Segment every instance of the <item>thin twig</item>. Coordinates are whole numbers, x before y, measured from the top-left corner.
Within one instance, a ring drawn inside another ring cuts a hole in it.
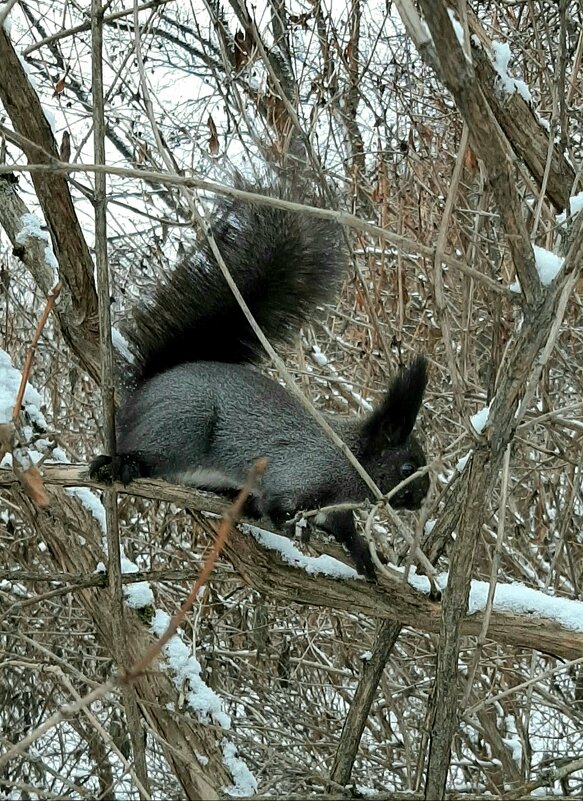
[[[109,680],[99,686],[79,700],[71,704],[64,705],[39,726],[29,733],[29,734],[0,756],[0,771],[13,759],[20,754],[24,753],[33,743],[53,728],[79,712],[85,707],[102,698],[115,689],[117,683],[113,680]]]
[[[94,195],[95,227],[95,241],[101,361],[101,394],[103,411],[106,452],[114,457],[116,452],[114,363],[111,332],[110,287],[108,257],[107,224],[107,173],[96,173]],[[103,501],[105,507],[109,589],[109,598],[112,620],[112,650],[119,671],[123,672],[127,666],[127,632],[124,623],[124,603],[121,576],[121,548],[117,504],[117,493],[114,486],[105,489]],[[92,0],[91,11],[92,91],[93,102],[94,162],[105,165],[106,161],[105,141],[106,133],[103,80],[103,25],[104,11],[101,0]],[[127,684],[122,687],[122,695],[139,785],[138,790],[142,799],[150,798],[151,794],[141,720],[135,688]]]
[[[32,365],[33,360],[37,345],[49,315],[61,290],[61,282],[59,281],[50,291],[48,295],[44,311],[39,320],[30,346],[28,350],[16,399],[14,406],[12,417],[13,422],[17,421],[20,411]]]
[[[58,32],[39,41],[34,44],[27,47],[22,54],[25,57],[44,46],[53,44],[57,41],[70,37],[82,32],[90,30],[91,26],[91,21],[89,21],[67,29]],[[113,23],[122,18],[134,14],[134,7],[119,11],[104,17],[103,22],[106,26]],[[138,11],[142,11],[151,8],[157,8],[176,1],[174,0],[152,0],[138,7]]]
[[[87,705],[82,705],[81,710],[109,748],[115,753],[131,776],[143,798],[150,799],[151,797],[150,791],[144,787],[131,764],[117,746],[111,735],[106,731],[94,715],[92,714]],[[74,697],[76,702],[81,702],[81,697],[69,679],[64,673],[60,667],[51,667],[47,670],[54,674],[70,693]]]

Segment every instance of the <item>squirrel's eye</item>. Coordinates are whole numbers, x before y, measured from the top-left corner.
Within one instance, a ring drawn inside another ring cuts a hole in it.
[[[399,470],[401,478],[405,479],[415,473],[417,468],[413,463],[409,462],[405,462],[400,466]]]

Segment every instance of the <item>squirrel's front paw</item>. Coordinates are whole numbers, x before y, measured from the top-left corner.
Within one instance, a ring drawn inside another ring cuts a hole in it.
[[[143,460],[136,454],[128,453],[119,455],[113,458],[107,455],[102,455],[97,457],[90,463],[89,470],[90,478],[105,484],[110,484],[115,481],[126,485],[135,480],[148,474],[145,470]]]
[[[124,486],[130,483],[134,480],[143,477],[147,474],[142,459],[136,454],[129,453],[116,456],[113,463],[113,473],[115,480],[121,482]]]
[[[353,560],[358,573],[371,582],[377,582],[376,571],[372,560],[367,542],[362,537],[358,536],[351,542],[348,549]]]
[[[99,455],[90,462],[89,469],[89,475],[91,479],[102,483],[109,484],[113,483],[113,465],[112,458],[108,455]]]

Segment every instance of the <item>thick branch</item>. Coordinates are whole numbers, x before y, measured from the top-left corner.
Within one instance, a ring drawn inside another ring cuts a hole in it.
[[[538,185],[542,187],[549,145],[549,138],[553,135],[541,125],[531,107],[519,92],[509,94],[498,90],[498,76],[486,51],[472,41],[472,55],[476,74],[485,97],[501,128],[519,159],[525,163]],[[553,143],[546,188],[546,195],[558,210],[568,208],[570,192],[575,180],[575,172],[557,143]],[[475,16],[469,13],[471,30],[482,30]]]
[[[247,584],[274,599],[365,614],[369,618],[395,620],[416,630],[436,633],[440,630],[441,605],[402,581],[398,573],[381,578],[378,585],[359,580],[340,580],[322,575],[314,575],[285,563],[276,552],[264,548],[250,534],[234,529],[224,553]],[[575,631],[542,614],[504,611],[494,608],[489,627],[489,639],[514,646],[531,648],[566,660],[583,656],[583,631]],[[124,491],[140,497],[153,498],[193,509],[221,514],[229,505],[215,496],[160,481],[142,479],[134,482],[128,488],[118,487],[120,492]],[[57,486],[100,486],[87,478],[86,467],[77,465],[45,465],[43,469],[45,484]],[[480,632],[483,618],[481,612],[464,617],[460,633],[476,635]],[[0,468],[0,489],[7,489],[18,482],[11,470]],[[565,601],[573,606],[572,619],[583,618],[583,604],[573,601]],[[321,548],[315,538],[314,544],[320,550],[347,559],[329,543]],[[70,572],[77,572],[81,566],[73,565]],[[541,605],[546,596],[540,592]]]
[[[69,307],[67,318],[63,317],[63,335],[81,363],[97,379],[99,375],[99,356],[97,306],[93,277],[93,266],[90,253],[76,216],[66,177],[56,172],[40,172],[32,175],[35,190],[50,232],[55,255],[59,264],[60,277],[64,285],[64,296]],[[30,82],[22,64],[4,29],[0,27],[0,99],[17,133],[29,142],[21,145],[29,162],[49,164],[59,159],[56,143],[37,94]]]
[[[484,496],[483,487],[490,487],[492,483],[492,467],[487,449],[482,449],[473,455],[466,468],[468,492],[466,496],[455,545],[452,551],[450,573],[447,590],[444,595],[435,689],[432,700],[431,744],[425,792],[427,798],[442,798],[445,794],[447,773],[442,767],[449,765],[451,742],[457,717],[458,692],[452,691],[458,684],[457,672],[460,641],[465,611],[468,606],[470,583],[476,545],[482,525]]]
[[[45,257],[46,241],[36,237],[29,237],[25,245],[17,243],[17,237],[23,228],[22,217],[31,212],[17,192],[17,180],[14,175],[0,175],[0,224],[6,233],[13,247],[15,253],[23,262],[33,277],[35,282],[46,297],[54,284],[55,275]],[[53,311],[57,315],[62,331],[73,324],[67,313],[67,304],[62,298]]]
[[[361,739],[378,686],[391,652],[398,638],[402,628],[399,623],[391,620],[383,620],[378,628],[371,660],[363,661],[362,674],[349,710],[344,723],[338,747],[330,774],[331,781],[338,785],[344,786],[348,784]]]
[[[535,304],[540,300],[542,289],[535,265],[533,250],[523,217],[513,174],[510,148],[483,93],[481,86],[456,37],[445,3],[434,0],[421,0],[421,4],[434,40],[441,67],[440,76],[452,94],[458,107],[468,126],[473,147],[479,158],[483,160],[504,226],[513,261],[526,299],[529,304]]]
[[[423,793],[406,790],[401,792],[382,792],[373,794],[375,801],[422,801],[424,797]],[[470,791],[466,792],[459,792],[451,791],[444,794],[443,798],[447,801],[494,801],[495,797],[492,793],[478,794]],[[527,799],[536,799],[536,801],[570,801],[574,796],[552,795],[517,795],[512,790],[504,794],[506,801],[519,798],[523,801]],[[309,794],[310,801],[338,801],[343,798],[354,799],[354,790],[347,788],[343,793],[340,788],[331,793]],[[302,801],[306,798],[305,794],[288,794],[285,801]],[[262,795],[260,801],[281,801],[281,796],[272,796]],[[547,785],[552,787],[552,781]]]
[[[425,793],[426,798],[442,798],[445,792],[453,736],[458,716],[458,666],[460,645],[469,594],[474,550],[485,515],[484,499],[491,496],[505,447],[511,442],[523,408],[517,413],[518,401],[538,380],[541,364],[550,355],[563,318],[575,268],[580,252],[580,223],[561,277],[545,291],[538,276],[533,253],[512,174],[509,145],[495,118],[473,69],[457,40],[445,3],[432,0],[421,0],[439,58],[442,77],[467,123],[475,150],[484,163],[497,203],[516,271],[519,277],[526,302],[525,321],[509,350],[491,411],[488,431],[489,441],[477,449],[463,475],[461,489],[465,496],[458,534],[452,553],[450,574],[444,598],[435,688],[430,729],[430,750]]]
[[[168,760],[187,797],[193,799],[217,799],[221,788],[232,785],[233,781],[224,764],[221,748],[220,730],[202,724],[186,710],[179,712],[178,692],[169,673],[155,667],[147,671],[134,684],[143,715],[161,739]],[[38,537],[45,540],[55,564],[70,573],[91,573],[104,557],[94,519],[76,500],[59,491],[51,509],[38,511],[31,519],[36,523]],[[106,650],[111,650],[112,628],[110,605],[104,602],[104,589],[83,588],[76,593],[94,624],[97,639]],[[153,639],[137,613],[126,607],[124,646],[129,664],[136,662],[152,643]],[[16,499],[19,506],[26,506],[28,500],[19,492]],[[196,754],[201,754],[208,759],[208,764],[201,765]],[[208,782],[211,775],[215,783],[214,787]],[[76,535],[80,531],[84,532],[82,538]]]

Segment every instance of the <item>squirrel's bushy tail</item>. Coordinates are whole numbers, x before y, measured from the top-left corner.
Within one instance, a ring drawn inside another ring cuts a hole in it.
[[[258,324],[273,344],[291,341],[304,323],[312,319],[316,306],[334,298],[347,264],[341,227],[334,222],[303,214],[231,198],[220,200],[211,225],[212,234],[226,265]],[[197,361],[217,361],[233,363],[256,362],[263,356],[263,349],[244,316],[213,255],[209,242],[205,241],[196,246],[156,288],[150,300],[134,309],[134,321],[128,334],[135,359],[134,380],[140,382],[179,364]]]

